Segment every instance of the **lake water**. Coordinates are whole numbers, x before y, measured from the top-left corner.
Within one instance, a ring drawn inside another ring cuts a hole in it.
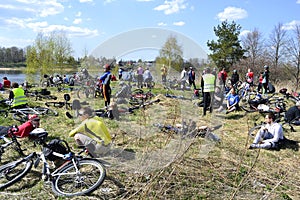
[[[26,75],[20,70],[9,70],[1,69],[0,67],[0,79],[1,79],[0,81],[3,82],[3,77],[7,77],[11,82],[16,82],[20,84],[24,82],[26,79]]]

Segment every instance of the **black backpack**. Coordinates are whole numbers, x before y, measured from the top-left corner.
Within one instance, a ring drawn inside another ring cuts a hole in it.
[[[51,161],[55,161],[56,160],[61,159],[61,158],[54,155],[53,156],[53,152],[59,153],[62,154],[66,154],[70,152],[69,146],[68,145],[66,141],[58,139],[52,139],[47,145],[43,147],[43,150],[42,150],[46,158],[47,159]]]

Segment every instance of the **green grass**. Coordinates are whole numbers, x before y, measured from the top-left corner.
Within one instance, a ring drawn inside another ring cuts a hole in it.
[[[265,196],[269,199],[296,199],[300,197],[299,182],[300,178],[299,167],[299,152],[288,148],[278,151],[260,150],[247,150],[250,143],[247,132],[254,124],[263,120],[263,116],[255,113],[244,115],[243,111],[226,115],[222,113],[208,113],[206,117],[201,117],[202,109],[195,106],[192,101],[165,98],[160,95],[161,102],[153,105],[144,110],[139,110],[134,114],[122,116],[120,121],[104,119],[114,138],[115,148],[125,149],[135,153],[135,158],[131,160],[109,160],[112,164],[107,170],[109,176],[114,178],[118,184],[124,187],[123,193],[109,195],[102,192],[101,188],[86,197],[74,197],[73,199],[213,199],[260,199]],[[37,168],[18,184],[0,192],[0,197],[4,199],[65,199],[54,196],[49,186],[45,187],[43,181],[39,178],[41,168]],[[158,123],[174,124],[181,123],[182,119],[187,120],[193,120],[200,126],[219,127],[212,131],[221,138],[221,143],[217,144],[202,138],[189,138],[183,139],[180,135],[164,133],[153,127],[153,123]],[[68,132],[79,124],[75,119],[68,119],[65,115],[66,109],[58,109],[59,117],[42,117],[41,126],[49,132],[50,137],[60,137],[67,140],[76,151],[76,146],[72,138],[68,137]],[[88,99],[89,104],[93,107],[98,108],[103,107],[103,99]],[[287,132],[287,138],[300,141],[299,132]],[[36,150],[26,138],[22,142],[29,152]],[[174,95],[183,95],[189,98],[193,91],[174,91]],[[1,118],[1,124],[8,125],[16,122],[9,118],[5,119]],[[157,88],[152,91],[157,94],[164,94],[165,90],[161,88]],[[59,97],[59,101],[63,99],[63,93],[56,93],[54,88],[51,92]],[[31,104],[44,104],[44,102],[31,101]],[[114,88],[118,87],[117,83],[113,83]],[[8,152],[7,160],[11,154]]]

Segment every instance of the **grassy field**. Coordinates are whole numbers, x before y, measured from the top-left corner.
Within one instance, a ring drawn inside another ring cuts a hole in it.
[[[194,105],[195,101],[166,98],[164,89],[158,86],[153,91],[161,101],[146,108],[138,110],[133,114],[124,114],[119,121],[104,119],[114,138],[114,148],[123,152],[115,157],[109,156],[102,159],[112,164],[107,169],[108,178],[101,187],[90,195],[85,197],[75,197],[71,199],[248,199],[300,199],[300,192],[299,183],[300,177],[299,168],[299,149],[286,148],[279,151],[263,150],[249,150],[248,147],[252,139],[248,137],[248,130],[256,123],[260,123],[264,119],[262,115],[255,113],[245,115],[243,111],[227,114],[214,112],[202,118],[202,109]],[[0,192],[0,198],[5,199],[65,199],[55,197],[51,190],[40,178],[40,168],[36,168],[19,183],[5,190]],[[221,142],[215,142],[206,138],[196,137],[183,137],[179,134],[162,132],[152,124],[158,123],[174,125],[181,124],[183,120],[187,122],[194,121],[199,126],[209,126],[214,133],[220,137]],[[72,138],[68,138],[68,132],[79,124],[78,119],[68,119],[65,115],[66,109],[60,108],[58,117],[42,117],[40,126],[46,129],[51,137],[60,137],[68,141],[76,152],[77,148]],[[103,99],[85,99],[92,108],[103,108]],[[286,129],[285,133],[286,137],[299,142],[300,138],[299,132],[291,132]],[[38,151],[38,147],[32,147],[32,143],[26,139],[22,139],[21,143],[28,148],[27,152]],[[9,118],[0,118],[1,125],[9,125],[17,122]],[[175,91],[174,95],[192,96],[192,91]],[[7,161],[15,156],[11,150],[5,154]],[[44,101],[37,101],[31,100],[32,105],[44,105]],[[51,92],[63,100],[63,93],[57,93],[53,88]],[[118,87],[117,83],[113,83],[113,91]],[[112,183],[115,188],[110,188]]]

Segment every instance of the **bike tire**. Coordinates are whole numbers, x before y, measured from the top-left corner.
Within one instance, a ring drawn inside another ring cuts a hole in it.
[[[257,125],[253,127],[248,131],[249,137],[250,137],[254,138],[256,135],[258,131],[259,130],[260,130],[263,125],[264,127],[264,124],[261,124]]]
[[[12,116],[13,118],[14,119],[18,121],[23,123],[27,121],[28,119],[28,115],[23,113],[17,112],[15,114],[14,112]]]
[[[0,167],[0,188],[1,190],[6,188],[21,180],[31,169],[33,164],[33,162],[32,160],[28,160],[26,161],[21,162],[17,161],[14,161],[10,163],[4,165]]]
[[[88,98],[91,96],[95,96],[94,91],[93,91],[88,88],[83,87],[79,88],[77,92],[77,96],[79,99],[83,99]]]
[[[59,175],[55,177],[52,181],[52,189],[55,194],[59,196],[76,196],[85,195],[89,194],[98,188],[103,182],[106,176],[106,171],[104,166],[99,160],[90,158],[83,158],[77,162],[77,167],[80,173],[74,174],[76,170],[74,164],[71,162],[57,171]]]
[[[53,106],[54,107],[61,108],[65,106],[65,102],[45,102],[45,105],[48,107]]]
[[[241,110],[243,110],[247,112],[248,113],[254,112],[258,112],[258,110],[256,110],[253,108],[250,107],[252,106],[248,103],[246,103],[239,106],[243,109]]]
[[[34,110],[35,110],[41,115],[54,116],[58,116],[58,112],[54,110],[48,108],[42,107],[35,107]]]

